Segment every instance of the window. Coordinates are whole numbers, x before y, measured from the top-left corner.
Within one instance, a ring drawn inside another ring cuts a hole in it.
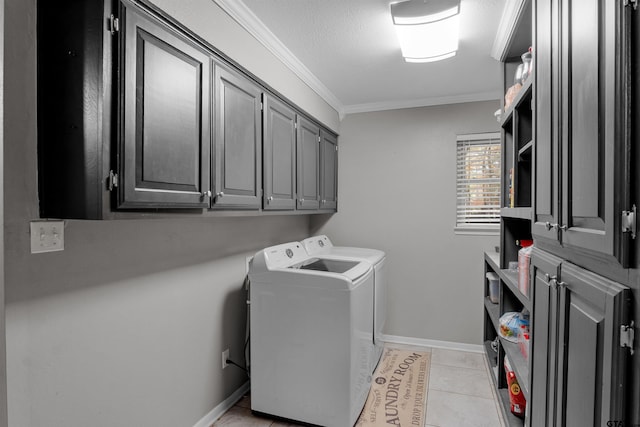
[[[457,180],[456,231],[469,232],[477,232],[490,231],[494,233],[498,230],[500,218],[500,178],[501,146],[499,133],[486,133],[482,134],[460,135],[457,138]]]

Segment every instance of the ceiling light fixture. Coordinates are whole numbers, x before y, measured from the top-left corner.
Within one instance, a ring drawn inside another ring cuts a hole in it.
[[[409,0],[391,4],[391,14],[398,36],[403,56],[407,62],[431,62],[441,60],[455,56],[458,46],[459,20],[459,0]]]

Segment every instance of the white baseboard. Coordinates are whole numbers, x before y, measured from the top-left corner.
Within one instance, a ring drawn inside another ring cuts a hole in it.
[[[247,381],[229,397],[214,408],[194,425],[194,427],[209,427],[221,416],[228,410],[248,392],[250,388],[250,381]]]
[[[383,334],[382,340],[389,343],[420,346],[435,348],[464,351],[478,353],[484,353],[484,346],[464,343],[434,340],[418,338],[389,335]]]

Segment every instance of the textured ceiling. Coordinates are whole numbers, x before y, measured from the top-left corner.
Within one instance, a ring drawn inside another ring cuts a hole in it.
[[[459,51],[455,57],[440,62],[426,63],[406,63],[402,58],[389,11],[390,0],[241,0],[262,22],[337,98],[347,110],[384,108],[385,104],[427,105],[444,102],[498,98],[501,92],[500,65],[490,54],[505,0],[461,0]]]

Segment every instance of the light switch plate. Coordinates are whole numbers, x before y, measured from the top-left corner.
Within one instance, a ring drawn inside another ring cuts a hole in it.
[[[31,253],[38,253],[58,251],[64,250],[64,221],[34,221],[30,223],[31,249]]]

